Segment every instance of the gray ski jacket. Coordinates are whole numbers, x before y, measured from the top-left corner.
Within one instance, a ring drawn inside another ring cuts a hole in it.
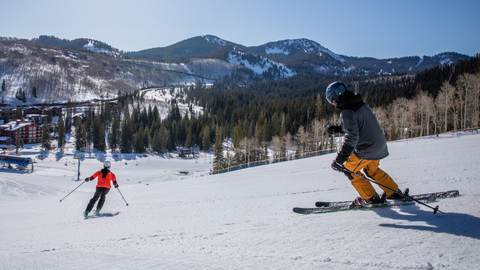
[[[342,150],[353,149],[353,151],[359,158],[369,160],[381,160],[389,155],[385,137],[381,128],[376,118],[367,103],[356,110],[345,109],[339,114],[342,122],[342,128],[345,135],[344,145]]]

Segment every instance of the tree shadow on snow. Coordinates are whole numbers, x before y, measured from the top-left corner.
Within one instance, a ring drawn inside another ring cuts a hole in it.
[[[65,156],[64,152],[57,152],[55,155],[56,160],[57,162]]]
[[[438,213],[433,216],[433,210],[423,210],[417,205],[409,206],[401,207],[401,211],[396,211],[393,209],[381,209],[375,210],[375,213],[382,217],[402,221],[401,223],[394,224],[390,223],[381,224],[379,226],[402,229],[409,229],[423,231],[429,231],[439,233],[446,233],[459,236],[464,236],[477,239],[480,239],[480,218],[467,214],[450,212]],[[408,222],[425,222],[426,225],[413,224],[409,225]]]

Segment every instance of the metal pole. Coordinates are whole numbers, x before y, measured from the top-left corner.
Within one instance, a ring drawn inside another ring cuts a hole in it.
[[[63,198],[59,201],[61,202],[68,196],[72,193],[82,185],[86,182],[85,181],[83,182],[73,190],[69,193]]]
[[[119,192],[124,201],[125,201],[127,207],[129,205],[126,201],[123,195],[118,187],[117,188],[117,189]]]
[[[81,180],[80,179],[80,164],[81,160],[79,157],[78,162],[78,172],[77,181]]]

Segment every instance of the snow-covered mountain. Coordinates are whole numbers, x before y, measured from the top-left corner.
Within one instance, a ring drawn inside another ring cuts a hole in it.
[[[326,54],[341,62],[346,62],[343,58],[316,42],[308,39],[295,39],[291,40],[285,40],[274,42],[270,42],[258,47],[250,47],[248,51],[256,52],[260,54],[270,55],[281,54],[285,55],[292,56],[299,54],[303,55],[314,54],[320,54],[318,55]]]
[[[165,156],[104,153],[91,153],[79,166],[73,150],[73,138],[69,140],[65,153],[43,152],[38,145],[28,145],[20,151],[20,156],[33,158],[36,162],[31,173],[0,167],[0,202],[2,242],[0,260],[3,269],[209,269],[258,269],[299,270],[324,269],[343,270],[370,269],[476,269],[480,263],[480,197],[479,184],[480,136],[475,131],[454,133],[388,143],[390,156],[382,161],[380,167],[390,174],[401,188],[409,187],[412,194],[458,189],[461,196],[435,202],[444,213],[433,215],[431,209],[420,205],[303,216],[292,212],[295,206],[311,207],[317,200],[334,201],[352,200],[358,195],[346,177],[330,168],[333,154],[244,169],[222,174],[207,175],[212,167],[210,155],[203,154],[197,159],[180,159],[172,155]],[[81,180],[101,169],[103,160],[110,160],[120,189],[111,188],[100,216],[93,214],[86,221],[81,215],[95,191],[96,181],[86,183]]]
[[[308,39],[291,39],[271,42],[258,46],[247,47],[233,42],[227,41],[212,35],[199,36],[182,41],[167,47],[150,49],[142,51],[126,53],[132,57],[137,57],[154,60],[167,60],[182,61],[189,58],[214,58],[227,61],[231,58],[231,53],[242,51],[243,58],[252,59],[253,62],[260,62],[262,57],[271,60],[279,70],[281,65],[286,67],[295,74],[327,74],[346,75],[351,74],[362,75],[402,73],[415,73],[435,66],[454,63],[469,56],[456,53],[444,53],[434,56],[418,56],[386,59],[362,58],[341,55],[333,52],[316,42]],[[290,76],[288,72],[280,76],[267,72],[264,79],[276,79]],[[256,66],[253,64],[248,64],[243,61],[244,66]]]
[[[37,38],[32,39],[32,41],[46,45],[56,46],[60,46],[69,49],[75,50],[82,51],[82,50],[95,52],[104,54],[116,57],[121,57],[124,55],[119,50],[103,42],[96,40],[83,38],[77,39],[71,41],[66,39],[61,39],[54,36],[46,36],[44,35]]]
[[[18,90],[26,93],[27,104],[75,101],[83,101],[98,98],[113,98],[120,94],[153,87],[164,87],[174,85],[189,85],[197,82],[212,83],[227,78],[241,84],[281,79],[304,74],[356,75],[389,74],[397,72],[414,73],[439,65],[454,63],[469,56],[452,53],[442,53],[436,56],[410,57],[383,59],[350,57],[335,53],[316,42],[306,39],[285,40],[267,43],[263,45],[248,47],[210,35],[191,38],[165,47],[125,53],[100,41],[89,39],[66,40],[50,36],[41,36],[30,41],[12,38],[0,38],[0,83],[5,82],[5,91],[2,92],[1,103],[16,104],[25,104],[15,99]]]
[[[211,83],[233,73],[236,67],[230,63],[216,59],[192,59],[184,63],[166,63],[142,59],[130,59],[116,55],[114,51],[110,51],[104,47],[99,47],[97,42],[87,41],[75,44],[83,49],[71,49],[61,46],[52,46],[26,40],[0,38],[0,81],[5,88],[1,95],[1,103],[12,105],[18,105],[74,101],[85,101],[103,98],[114,98],[121,94],[130,93],[136,90],[153,87],[164,87],[172,85],[189,85],[197,82]],[[26,102],[20,101],[15,98],[18,91],[26,92]]]
[[[240,50],[236,50],[229,53],[227,60],[230,63],[242,66],[250,70],[252,70],[255,75],[260,76],[268,80],[273,79],[277,79],[288,78],[296,75],[296,72],[289,68],[285,65],[281,63],[276,62],[265,57],[248,53]]]

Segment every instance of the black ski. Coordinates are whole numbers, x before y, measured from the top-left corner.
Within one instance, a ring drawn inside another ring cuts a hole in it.
[[[387,201],[383,204],[364,206],[354,206],[351,201],[347,204],[342,203],[344,202],[339,202],[339,204],[332,203],[330,206],[322,207],[305,208],[297,207],[293,208],[293,212],[301,214],[315,214],[333,212],[353,210],[365,210],[382,208],[399,206],[412,205],[416,203],[412,201],[401,200],[395,201],[391,201]]]
[[[317,201],[315,205],[318,207],[310,208],[306,208],[296,207],[292,210],[296,213],[303,214],[312,214],[332,212],[352,210],[359,210],[374,209],[407,205],[412,205],[416,203],[411,200],[387,200],[385,204],[366,206],[352,206],[352,201],[328,202]],[[443,192],[425,193],[427,194],[409,195],[408,193],[408,189],[406,189],[404,193],[407,197],[414,199],[421,202],[430,203],[435,201],[439,199],[450,198],[459,196],[459,190],[452,190]]]
[[[96,213],[92,215],[84,215],[84,218],[87,219],[93,218],[108,217],[112,217],[116,216],[121,213],[119,212],[115,212],[117,213]]]
[[[429,203],[429,202],[433,202],[439,199],[455,197],[459,195],[459,191],[457,190],[453,190],[442,192],[438,192],[422,194],[414,195],[408,195],[409,191],[407,188],[404,192],[404,194],[413,199]],[[334,202],[330,202],[318,201],[315,204],[316,207],[326,207],[330,206],[349,205],[351,204],[351,201]]]

